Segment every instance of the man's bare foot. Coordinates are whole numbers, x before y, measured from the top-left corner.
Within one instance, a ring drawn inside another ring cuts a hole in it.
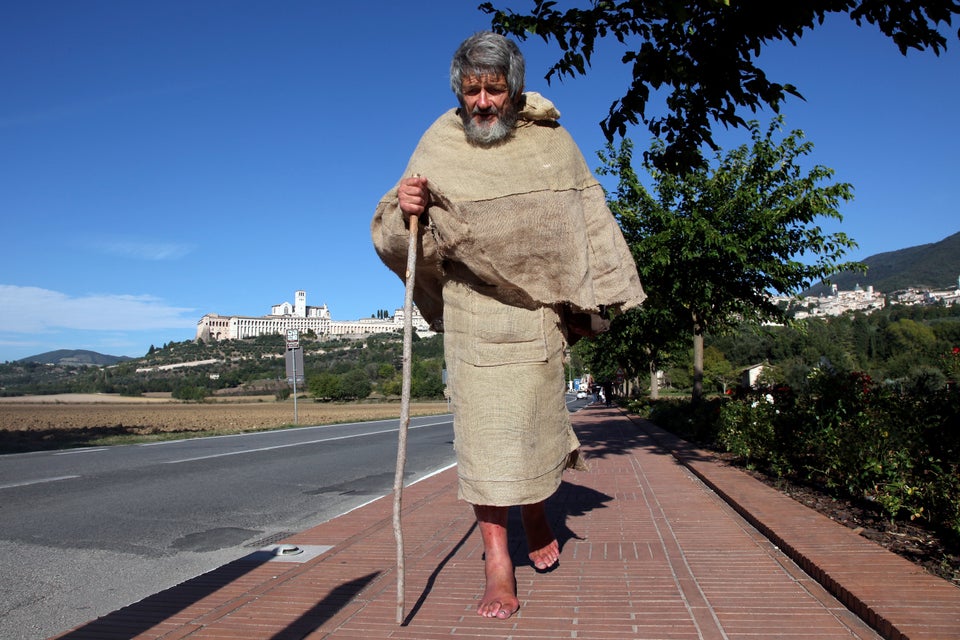
[[[516,594],[516,584],[513,572],[513,567],[508,557],[506,563],[498,562],[488,556],[485,562],[486,588],[477,610],[478,615],[490,618],[507,619],[519,609],[519,601]]]
[[[517,597],[513,563],[510,557],[507,536],[507,527],[508,507],[473,505],[483,542],[485,563],[485,591],[476,611],[479,615],[490,618],[507,619],[519,609],[519,601]]]
[[[559,560],[560,555],[558,543],[549,525],[543,502],[521,506],[521,517],[528,544],[528,556],[536,569],[540,571],[545,571],[556,565]]]

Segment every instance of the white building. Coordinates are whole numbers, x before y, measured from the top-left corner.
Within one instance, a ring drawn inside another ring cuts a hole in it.
[[[404,319],[404,309],[397,309],[393,317],[380,319],[373,318],[350,321],[333,321],[327,306],[311,307],[306,304],[306,291],[297,290],[293,305],[287,302],[272,306],[269,315],[256,317],[242,316],[223,316],[213,313],[204,315],[198,322],[196,338],[207,342],[248,338],[271,334],[285,335],[288,329],[295,329],[300,333],[311,331],[319,337],[360,337],[371,334],[403,331]],[[435,335],[418,310],[414,307],[412,322],[414,328],[420,337]]]
[[[873,286],[867,286],[865,290],[858,285],[851,291],[840,291],[834,283],[831,287],[831,294],[796,298],[780,296],[771,297],[774,303],[782,303],[794,309],[794,319],[801,319],[812,317],[837,316],[849,311],[860,311],[868,313],[884,308],[886,302],[882,293],[874,291]]]
[[[915,289],[913,288],[895,292],[891,296],[891,301],[901,304],[912,305],[931,305],[942,304],[946,306],[950,306],[954,304],[960,304],[960,277],[958,277],[957,287],[954,289],[930,290],[926,289]]]
[[[795,315],[796,319],[821,316],[838,316],[849,311],[861,311],[867,314],[885,307],[885,299],[882,293],[874,291],[873,286],[868,286],[865,290],[858,285],[851,291],[839,291],[836,285],[831,285],[831,295],[814,298],[807,297],[803,299],[806,309],[798,310]]]
[[[795,298],[779,296],[772,297],[773,302],[796,310],[793,317],[800,319],[811,317],[837,316],[849,311],[861,311],[867,314],[882,308],[887,304],[896,305],[947,305],[960,304],[960,276],[956,288],[934,290],[913,287],[893,292],[887,296],[874,290],[873,286],[868,286],[864,289],[857,285],[853,291],[839,291],[836,285],[831,285],[831,292],[825,295]]]

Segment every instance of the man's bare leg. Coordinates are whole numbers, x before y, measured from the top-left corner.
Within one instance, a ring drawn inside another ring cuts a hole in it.
[[[507,536],[508,507],[473,505],[484,547],[486,588],[477,610],[480,616],[503,619],[508,618],[519,609],[519,601],[517,597],[513,563],[510,557]]]
[[[543,501],[536,503],[521,506],[521,517],[528,544],[529,557],[535,568],[542,571],[548,569],[557,563],[560,555],[558,543],[550,527],[545,510],[545,505]]]

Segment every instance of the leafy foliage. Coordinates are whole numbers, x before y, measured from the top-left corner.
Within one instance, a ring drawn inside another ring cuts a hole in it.
[[[860,371],[899,390],[922,390],[931,386],[926,380],[935,374],[937,388],[960,381],[960,306],[948,307],[891,306],[867,315],[860,313],[824,318],[810,318],[785,325],[743,326],[723,335],[707,335],[707,344],[722,353],[735,369],[762,363],[774,372],[767,375],[773,383],[800,388],[815,368],[824,367],[843,372]],[[911,331],[905,333],[903,327],[909,327]]]
[[[663,400],[636,407],[659,425],[682,436],[730,452],[746,466],[801,483],[810,484],[857,501],[890,518],[922,519],[960,545],[960,406],[960,391],[956,386],[920,393],[899,390],[860,372],[842,372],[816,368],[798,388],[781,386],[753,391],[734,398],[716,398],[700,404]]]
[[[765,0],[591,0],[560,11],[555,0],[535,0],[528,14],[498,8],[486,1],[479,8],[492,16],[493,30],[522,39],[534,34],[549,43],[553,39],[564,53],[546,74],[547,79],[586,75],[600,40],[614,39],[623,46],[622,63],[632,67],[633,80],[622,95],[614,100],[601,126],[609,141],[626,134],[627,125],[645,124],[654,137],[666,140],[653,159],[658,169],[680,174],[703,164],[702,148],[716,148],[711,131],[715,122],[729,128],[747,125],[741,113],[769,107],[776,113],[789,94],[803,98],[799,89],[788,82],[773,81],[755,62],[763,47],[772,41],[787,41],[795,45],[804,33],[817,27],[829,14],[846,14],[859,26],[865,23],[874,25],[905,54],[910,50],[932,49],[938,56],[948,43],[938,28],[960,11],[957,0],[913,0],[909,2],[880,2],[873,0],[812,0],[772,3]],[[648,114],[650,100],[660,91],[666,92],[666,115]]]
[[[849,183],[824,184],[834,175],[831,169],[817,165],[805,172],[800,162],[814,147],[797,130],[776,141],[775,136],[783,122],[777,117],[764,134],[756,122],[748,124],[753,142],[716,157],[714,168],[700,167],[680,176],[664,172],[647,162],[643,163],[654,183],[653,194],[644,187],[632,165],[632,143],[626,138],[617,149],[611,143],[600,157],[605,162],[599,173],[618,176],[618,187],[608,200],[634,255],[642,281],[650,297],[634,319],[633,330],[641,335],[647,353],[661,353],[681,333],[694,338],[695,397],[699,397],[697,382],[702,370],[702,336],[708,331],[719,333],[743,319],[754,321],[784,320],[784,310],[771,303],[768,292],[797,293],[815,281],[850,265],[839,260],[855,243],[843,233],[826,234],[814,223],[821,217],[840,219],[837,204],[852,197]]]
[[[817,369],[796,393],[755,394],[723,405],[716,439],[730,451],[752,464],[762,466],[776,473],[837,490],[847,496],[872,502],[891,517],[923,518],[960,536],[960,430],[960,391],[943,387],[933,392],[899,392],[861,372],[835,372]]]

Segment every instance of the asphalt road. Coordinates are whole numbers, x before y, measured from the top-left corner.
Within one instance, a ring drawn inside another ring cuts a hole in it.
[[[392,490],[396,460],[397,420],[295,429],[161,443],[0,456],[0,555],[3,559],[0,583],[0,638],[7,640],[45,638],[105,614],[344,513]],[[453,464],[452,418],[448,415],[411,419],[405,479],[410,482]]]
[[[392,491],[396,460],[398,420],[390,420],[283,430],[149,444],[0,455],[0,639],[31,640],[47,638],[266,547],[291,534],[316,526]],[[407,484],[454,464],[452,419],[451,415],[411,419],[405,472]],[[567,396],[569,409],[575,411],[590,401]]]

